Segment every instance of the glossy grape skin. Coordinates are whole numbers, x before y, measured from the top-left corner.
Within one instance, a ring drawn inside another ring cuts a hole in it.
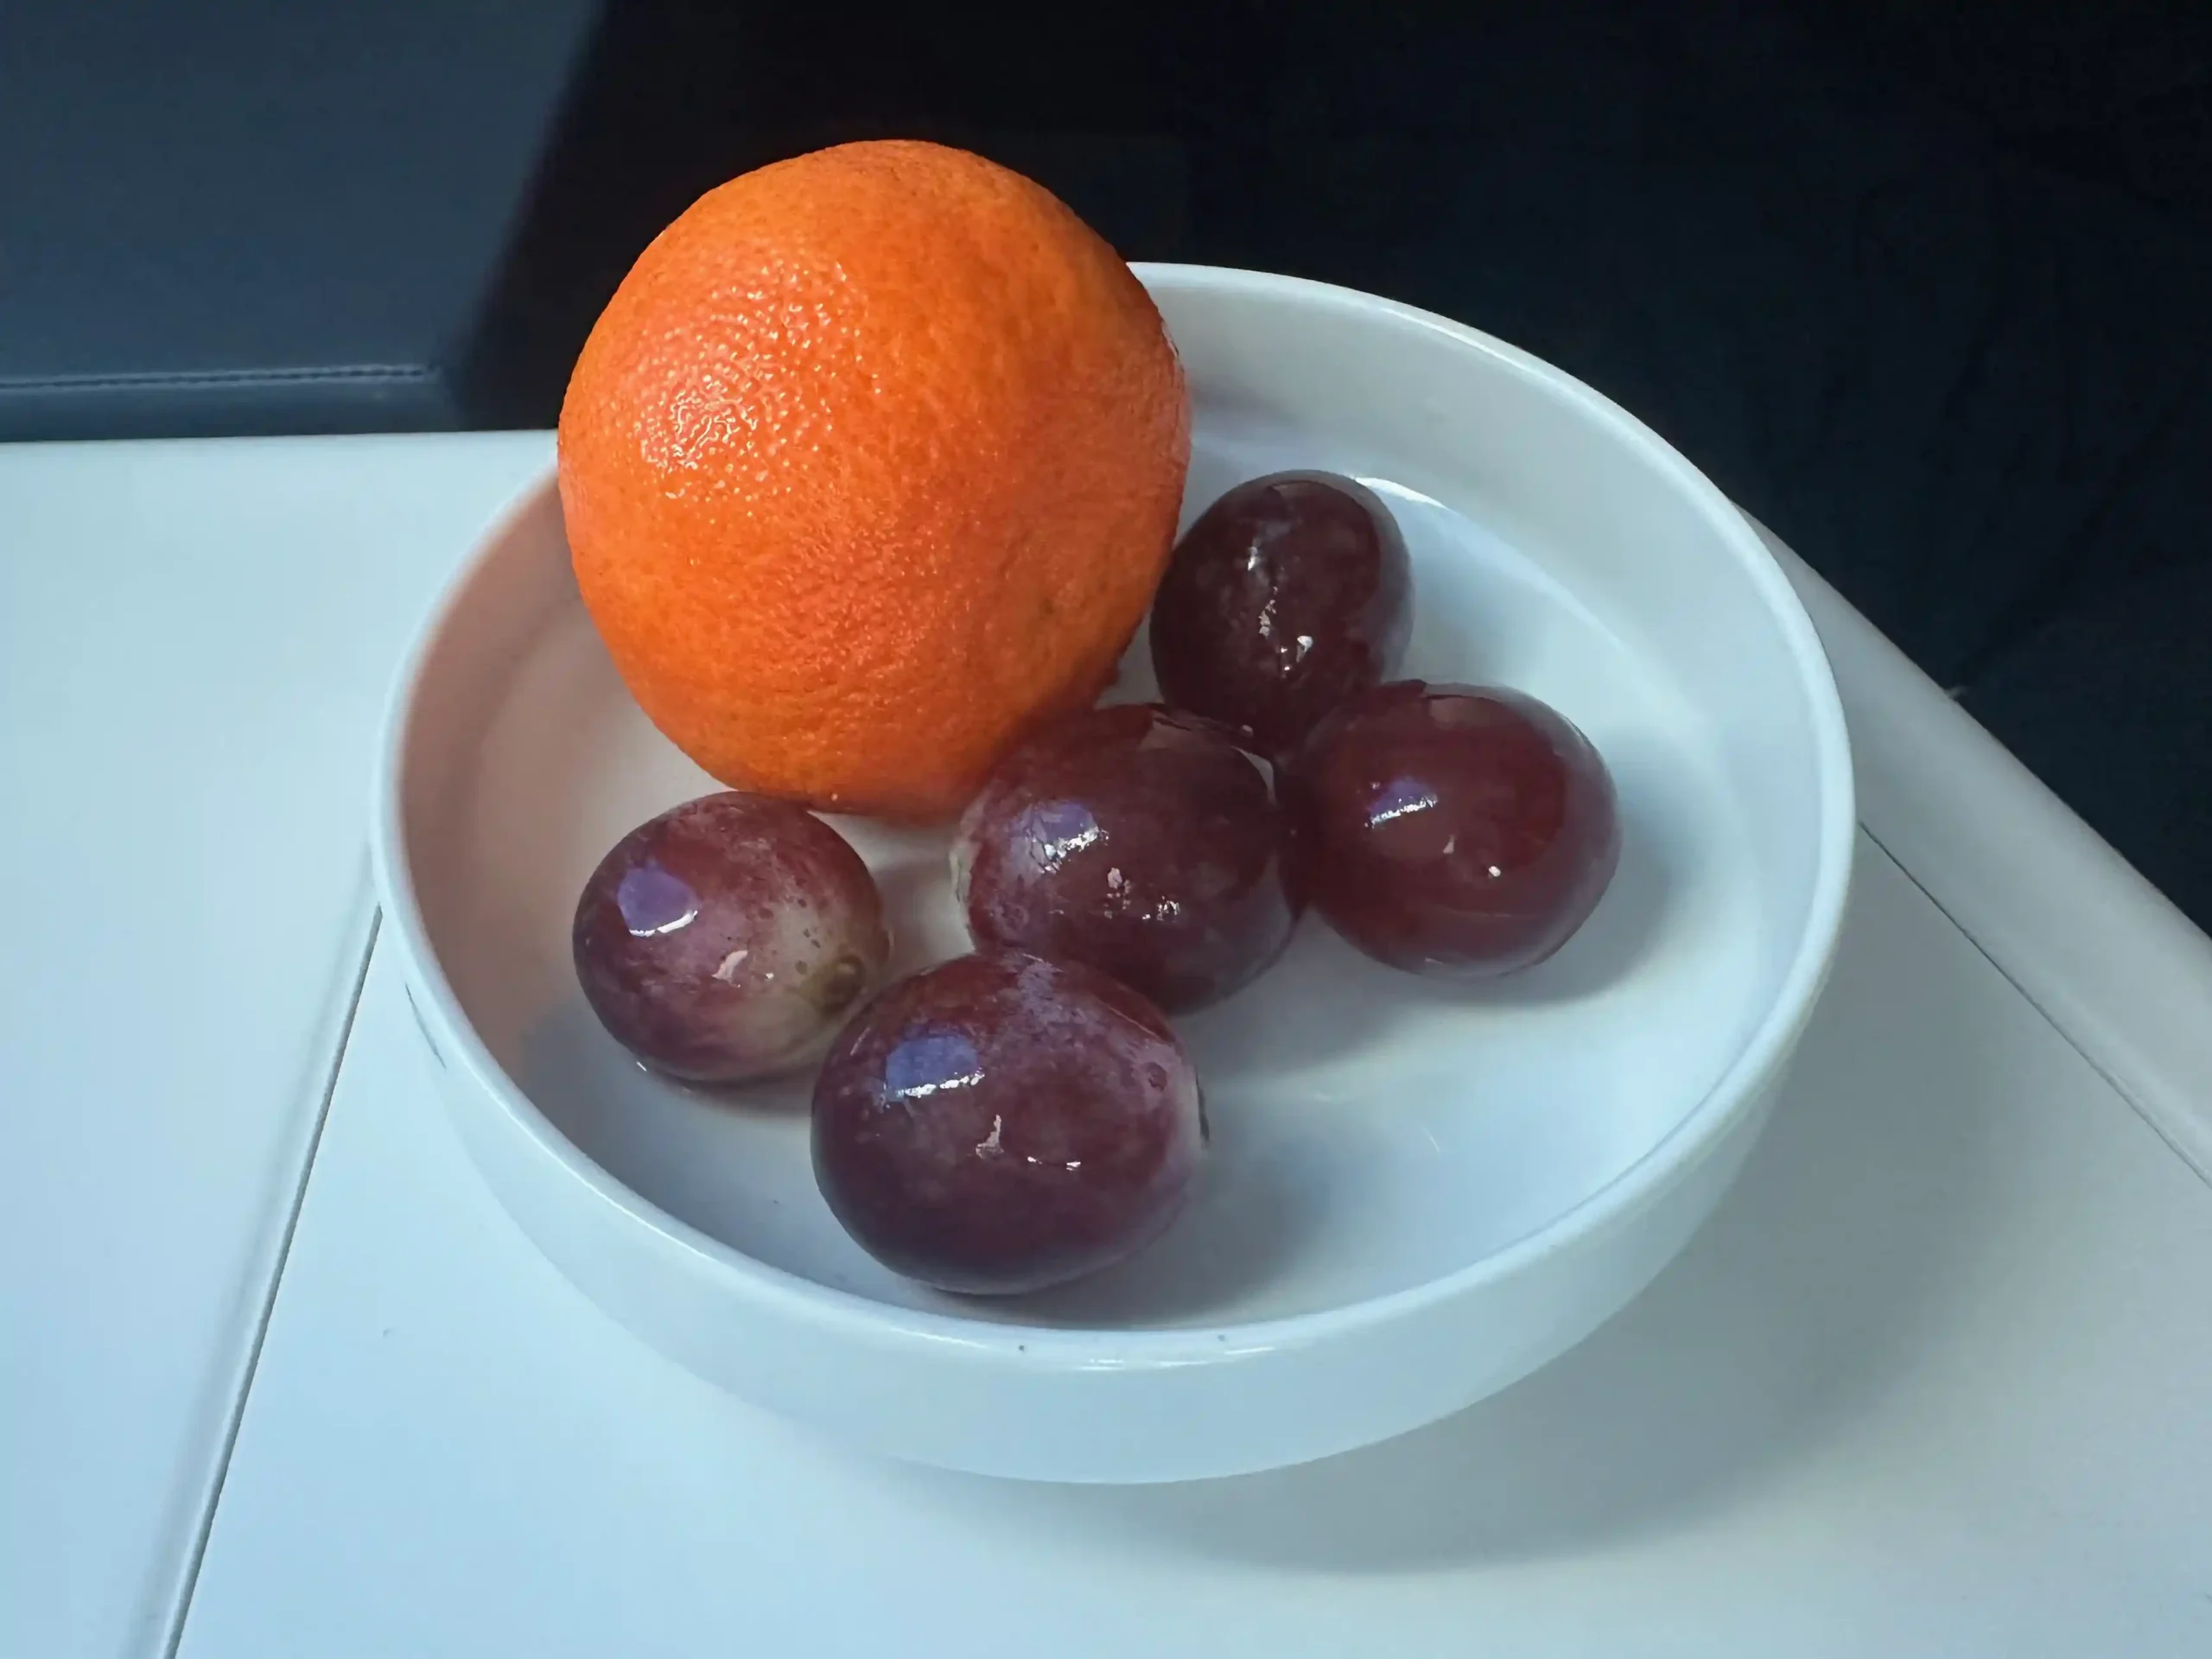
[[[587,999],[608,1032],[648,1066],[683,1080],[724,1084],[771,1076],[798,1067],[818,1053],[842,1016],[880,982],[890,949],[880,895],[861,859],[835,830],[795,804],[731,791],[692,800],[645,823],[620,841],[592,874],[579,900],[571,939],[576,973]]]
[[[1283,950],[1302,908],[1287,885],[1288,831],[1268,768],[1213,724],[1155,707],[1130,705],[1090,710],[1052,726],[1001,761],[963,817],[951,850],[954,887],[976,943],[1089,964],[1109,974],[1173,1014],[1216,1001],[1250,981]]]
[[[1282,473],[1241,483],[1210,506],[1179,542],[1154,601],[1150,632],[1151,654],[1163,697],[1171,705],[1223,721],[1270,757],[1287,753],[1335,706],[1396,673],[1410,628],[1410,568],[1402,533],[1381,498],[1351,479],[1321,473]]]
[[[1015,1294],[1065,1282],[1122,1260],[1157,1237],[1179,1212],[1199,1160],[1205,1135],[1196,1073],[1160,1013],[1135,992],[1091,969],[1008,951],[987,951],[947,962],[889,987],[847,1025],[826,1058],[813,1093],[812,1146],[817,1180],[832,1211],[861,1245],[894,1271],[952,1292]]]
[[[1316,906],[1349,942],[1380,961],[1414,972],[1446,977],[1491,977],[1532,966],[1554,954],[1591,914],[1614,874],[1621,846],[1616,791],[1601,757],[1573,725],[1539,700],[1503,689],[1406,681],[1379,688],[1346,704],[1318,728],[1287,770],[1284,792],[1298,830],[1300,864]]]

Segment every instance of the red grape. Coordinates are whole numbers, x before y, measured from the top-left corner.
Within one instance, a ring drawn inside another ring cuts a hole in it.
[[[1119,706],[1090,711],[1064,721],[1020,747],[997,767],[962,819],[952,852],[955,891],[976,943],[1086,963],[1109,973],[1173,1013],[1192,1009],[1230,994],[1272,963],[1290,938],[1300,907],[1285,885],[1288,833],[1267,769],[1212,724],[1150,706]]]
[[[1160,1013],[1135,992],[1090,968],[1003,950],[957,958],[891,986],[854,1018],[832,1046],[813,1091],[812,1146],[817,1180],[833,1212],[860,1244],[895,1271],[950,1291],[975,1294],[1019,1294],[1066,1281],[1127,1257],[1160,1235],[1180,1210],[1205,1135],[1196,1074]]]
[[[588,1002],[611,1034],[651,1067],[690,1081],[728,1084],[783,1072],[813,1058],[843,1014],[880,980],[889,950],[879,893],[859,855],[831,828],[795,804],[766,797],[728,791],[692,800],[645,823],[620,841],[592,874],[579,900],[571,938],[576,972]]]
[[[1241,483],[1210,506],[1179,542],[1155,599],[1150,634],[1153,661],[1164,698],[1173,705],[1224,721],[1272,757],[1287,751],[1335,706],[1395,673],[1409,633],[1410,570],[1402,535],[1376,494],[1350,478],[1316,473],[1282,473]]]
[[[1382,963],[1439,976],[1488,976],[1529,967],[1552,955],[1587,919],[1613,875],[1621,848],[1615,789],[1600,756],[1575,727],[1543,702],[1509,690],[1407,681],[1379,688],[1346,704],[1318,728],[1286,772],[1285,795],[1299,833],[1299,860],[1315,905],[1348,941]]]

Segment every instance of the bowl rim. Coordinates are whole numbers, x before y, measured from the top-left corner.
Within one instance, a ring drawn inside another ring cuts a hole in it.
[[[1416,1315],[1492,1285],[1624,1224],[1688,1175],[1758,1097],[1805,1027],[1833,963],[1847,905],[1856,834],[1854,783],[1843,709],[1823,646],[1793,586],[1748,520],[1700,470],[1635,416],[1561,370],[1475,328],[1403,303],[1310,279],[1214,266],[1147,263],[1131,266],[1149,291],[1211,292],[1284,299],[1422,328],[1459,349],[1475,349],[1548,394],[1567,398],[1685,493],[1731,554],[1781,632],[1808,697],[1815,748],[1819,836],[1808,921],[1771,1001],[1724,1071],[1667,1133],[1616,1176],[1550,1221],[1500,1249],[1423,1282],[1329,1308],[1261,1319],[1154,1328],[1037,1325],[896,1305],[818,1282],[750,1256],[669,1213],[613,1176],[555,1126],[491,1053],[462,1007],[429,939],[408,856],[401,789],[423,668],[486,557],[558,480],[553,467],[501,509],[444,582],[410,645],[386,700],[375,772],[371,858],[385,918],[448,1065],[459,1066],[544,1157],[630,1223],[706,1263],[732,1291],[768,1313],[811,1324],[828,1335],[944,1354],[950,1349],[1024,1371],[1141,1370],[1229,1363],[1267,1351],[1311,1345]]]

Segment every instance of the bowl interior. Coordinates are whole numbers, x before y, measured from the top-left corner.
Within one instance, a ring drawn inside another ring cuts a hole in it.
[[[1284,961],[1243,995],[1179,1024],[1203,1075],[1216,1143],[1192,1208],[1161,1242],[1123,1268],[1061,1292],[1002,1302],[948,1298],[888,1274],[848,1240],[817,1196],[808,1160],[807,1079],[716,1095],[644,1072],[600,1030],[572,978],[568,935],[575,893],[601,854],[638,821],[715,785],[657,734],[624,690],[575,596],[550,486],[461,591],[443,633],[471,643],[427,657],[404,797],[405,861],[439,962],[464,1013],[509,1078],[577,1148],[653,1205],[772,1268],[876,1300],[995,1320],[1106,1329],[1212,1325],[1324,1311],[1436,1280],[1546,1227],[1621,1177],[1699,1107],[1775,1005],[1810,926],[1827,811],[1804,666],[1704,496],[1665,470],[1648,437],[1569,381],[1407,313],[1290,284],[1254,292],[1154,276],[1192,378],[1198,418],[1185,521],[1240,479],[1294,465],[1348,471],[1384,493],[1404,528],[1416,571],[1410,674],[1512,684],[1552,702],[1586,730],[1614,772],[1624,821],[1620,872],[1590,924],[1552,961],[1516,979],[1476,987],[1430,984],[1367,962],[1309,916]],[[893,914],[902,969],[962,950],[966,936],[950,900],[944,836],[839,821],[876,871]],[[1141,699],[1152,689],[1141,638],[1114,696]]]

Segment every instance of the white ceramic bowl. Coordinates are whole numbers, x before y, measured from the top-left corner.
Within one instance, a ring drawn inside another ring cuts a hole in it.
[[[1648,429],[1560,372],[1466,327],[1360,294],[1275,276],[1163,265],[1141,269],[1185,359],[1198,408],[1186,518],[1239,479],[1294,464],[1357,474],[1387,494],[1414,556],[1416,615],[1408,672],[1520,686],[1559,706],[1594,740],[1617,778],[1625,836],[1619,874],[1589,925],[1548,964],[1490,987],[1438,986],[1371,964],[1309,917],[1287,959],[1243,995],[1181,1024],[1207,1087],[1215,1143],[1193,1204],[1166,1237],[1130,1264],[1065,1291],[1011,1301],[955,1300],[890,1275],[839,1230],[810,1174],[804,1080],[728,1102],[646,1076],[599,1030],[574,982],[567,940],[575,893],[602,851],[636,822],[713,785],[647,724],[613,673],[577,600],[550,478],[492,531],[442,599],[403,671],[385,737],[374,851],[389,928],[454,1119],[489,1184],[542,1250],[614,1319],[707,1379],[844,1440],[911,1459],[1007,1476],[1083,1481],[1162,1481],[1254,1471],[1355,1447],[1433,1420],[1513,1382],[1586,1335],[1652,1279],[1711,1211],[1752,1142],[1830,963],[1845,900],[1854,815],[1845,725],[1817,639],[1777,565],[1720,493]],[[882,882],[908,966],[963,949],[938,836],[845,824]]]

